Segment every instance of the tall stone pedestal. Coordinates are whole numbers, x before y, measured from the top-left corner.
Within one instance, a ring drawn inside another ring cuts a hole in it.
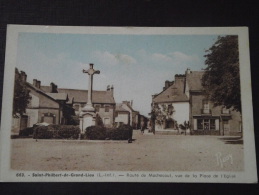
[[[83,73],[87,73],[89,75],[88,90],[88,97],[86,106],[83,108],[80,114],[80,125],[81,133],[84,133],[86,128],[90,126],[95,126],[96,124],[96,114],[94,106],[93,108],[92,99],[92,93],[93,75],[96,74],[100,74],[100,71],[98,70],[94,70],[93,68],[93,64],[89,64],[89,66],[90,66],[88,70],[83,70]]]
[[[81,133],[85,133],[86,128],[90,126],[95,126],[96,124],[96,113],[94,111],[86,112],[82,111],[80,114],[80,125]]]

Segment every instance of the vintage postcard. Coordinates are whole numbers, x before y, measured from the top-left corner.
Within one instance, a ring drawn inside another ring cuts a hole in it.
[[[129,27],[82,27],[48,26],[8,25],[7,34],[1,126],[1,146],[0,181],[65,182],[186,182],[227,183],[257,183],[257,173],[255,153],[250,70],[248,28],[244,27],[165,28]]]

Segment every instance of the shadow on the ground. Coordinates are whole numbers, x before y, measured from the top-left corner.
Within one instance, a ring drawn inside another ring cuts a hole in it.
[[[220,140],[225,142],[225,144],[243,144],[243,138],[241,137],[226,137],[222,138],[217,138]]]

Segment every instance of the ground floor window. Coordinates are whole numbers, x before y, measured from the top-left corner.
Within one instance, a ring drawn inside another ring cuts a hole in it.
[[[193,120],[197,120],[197,129],[195,126],[194,129],[201,130],[216,130],[216,122],[218,122],[218,120],[214,119],[195,119]]]
[[[55,115],[51,113],[44,113],[46,114],[42,114],[41,121],[41,122],[45,122],[49,124],[56,124],[56,115]]]
[[[197,119],[197,126],[198,128],[196,129],[200,130],[203,129],[203,119]]]
[[[104,125],[110,125],[110,118],[104,118]]]
[[[102,106],[98,105],[95,105],[95,108],[96,112],[100,112],[100,107]]]
[[[105,106],[105,112],[109,112],[109,106]]]
[[[215,130],[216,128],[215,123],[215,119],[210,119],[210,128],[211,130]]]

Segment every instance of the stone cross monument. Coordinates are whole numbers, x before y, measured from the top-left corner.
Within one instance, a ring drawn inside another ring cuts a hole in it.
[[[90,126],[95,125],[95,121],[96,115],[95,108],[93,107],[92,100],[92,93],[93,79],[93,75],[96,74],[100,74],[100,71],[98,70],[94,70],[93,67],[94,64],[89,64],[90,68],[87,70],[83,70],[83,73],[87,73],[89,75],[88,88],[88,96],[87,103],[80,113],[80,125],[81,133],[84,133],[85,129]]]

